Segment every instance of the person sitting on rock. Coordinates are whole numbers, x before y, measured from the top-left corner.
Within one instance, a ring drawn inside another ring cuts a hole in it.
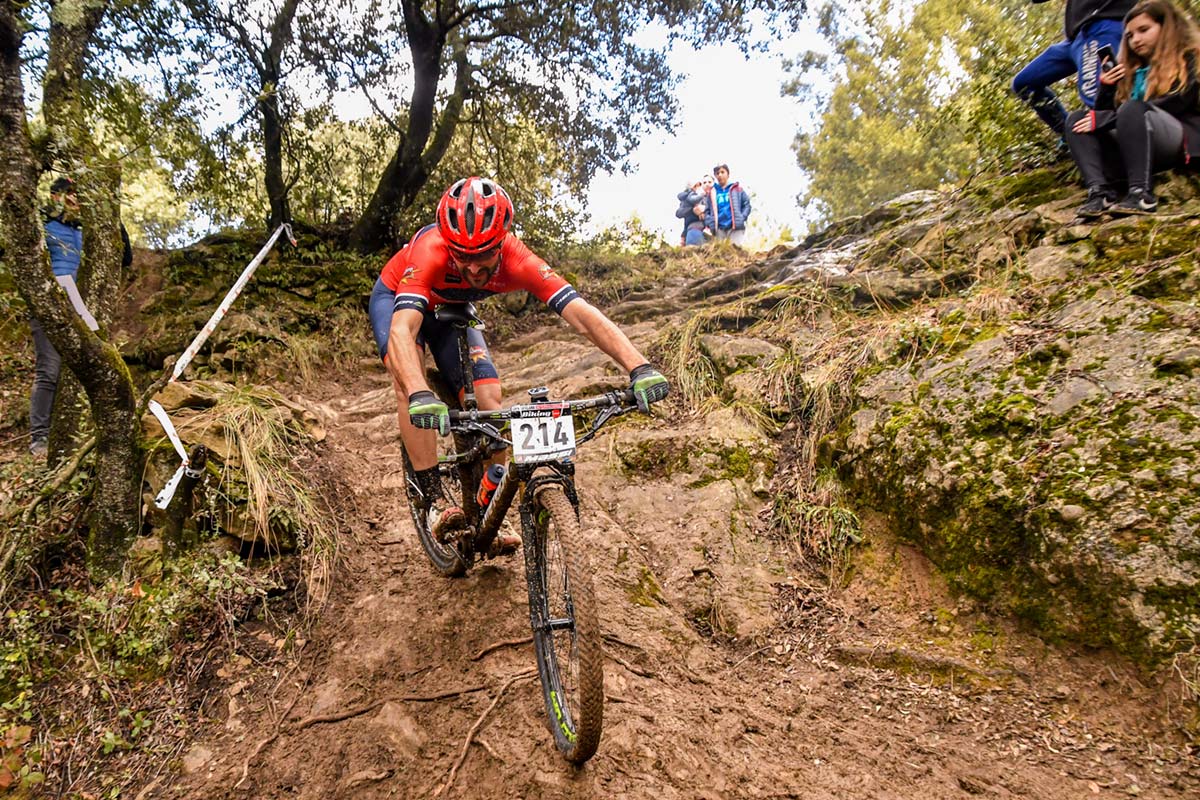
[[[680,203],[675,216],[684,220],[684,228],[681,243],[685,246],[696,246],[704,244],[705,236],[711,236],[712,232],[705,225],[704,221],[707,208],[706,194],[713,184],[713,177],[705,175],[676,196]]]
[[[1067,142],[1089,192],[1086,203],[1077,211],[1082,218],[1095,218],[1106,212],[1115,215],[1150,214],[1158,210],[1153,188],[1153,172],[1174,168],[1200,165],[1200,27],[1168,0],[1142,0],[1130,10],[1124,22],[1124,39],[1116,65],[1103,73],[1095,110],[1074,112],[1068,118]],[[1117,186],[1127,180],[1126,197],[1117,204]]]
[[[1064,27],[1065,38],[1042,52],[1013,78],[1011,88],[1061,140],[1065,137],[1066,110],[1050,86],[1073,75],[1077,76],[1077,94],[1087,109],[1094,106],[1099,86],[1100,62],[1099,54],[1105,47],[1114,52],[1121,42],[1121,22],[1136,0],[1065,0]],[[1048,0],[1030,0],[1034,3],[1044,3]]]

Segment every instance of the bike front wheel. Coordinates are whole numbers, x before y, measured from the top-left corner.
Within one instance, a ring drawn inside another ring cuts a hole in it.
[[[581,764],[595,754],[601,737],[604,699],[601,636],[591,573],[581,541],[579,523],[575,509],[558,486],[546,486],[538,490],[533,502],[534,524],[532,542],[526,544],[526,566],[530,572],[529,589],[533,638],[545,704],[557,747],[569,762]]]

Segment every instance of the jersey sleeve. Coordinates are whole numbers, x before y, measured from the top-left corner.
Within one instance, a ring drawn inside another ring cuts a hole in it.
[[[562,314],[567,305],[581,297],[572,285],[556,273],[544,260],[537,256],[525,245],[514,237],[510,237],[512,250],[507,256],[515,266],[514,273],[516,288],[524,289],[550,307],[555,313]]]
[[[392,272],[395,283],[393,287],[395,294],[393,312],[409,309],[424,313],[430,307],[435,274],[444,269],[444,256],[439,260],[433,237],[418,236],[396,255],[393,260],[404,258],[394,265],[390,261],[387,268],[393,268]]]

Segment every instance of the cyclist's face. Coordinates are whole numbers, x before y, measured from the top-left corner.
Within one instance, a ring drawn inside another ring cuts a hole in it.
[[[474,288],[483,288],[491,279],[494,274],[500,258],[500,248],[496,247],[484,253],[471,255],[457,253],[451,250],[451,258],[466,280],[468,284]]]

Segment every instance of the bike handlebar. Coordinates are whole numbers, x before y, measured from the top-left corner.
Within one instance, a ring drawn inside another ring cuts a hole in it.
[[[636,402],[632,388],[610,392],[586,399],[519,404],[503,409],[487,411],[481,410],[450,410],[449,414],[451,423],[460,422],[475,422],[502,421],[512,419],[517,412],[523,412],[532,409],[551,409],[556,408],[573,411],[616,406],[635,406]]]

